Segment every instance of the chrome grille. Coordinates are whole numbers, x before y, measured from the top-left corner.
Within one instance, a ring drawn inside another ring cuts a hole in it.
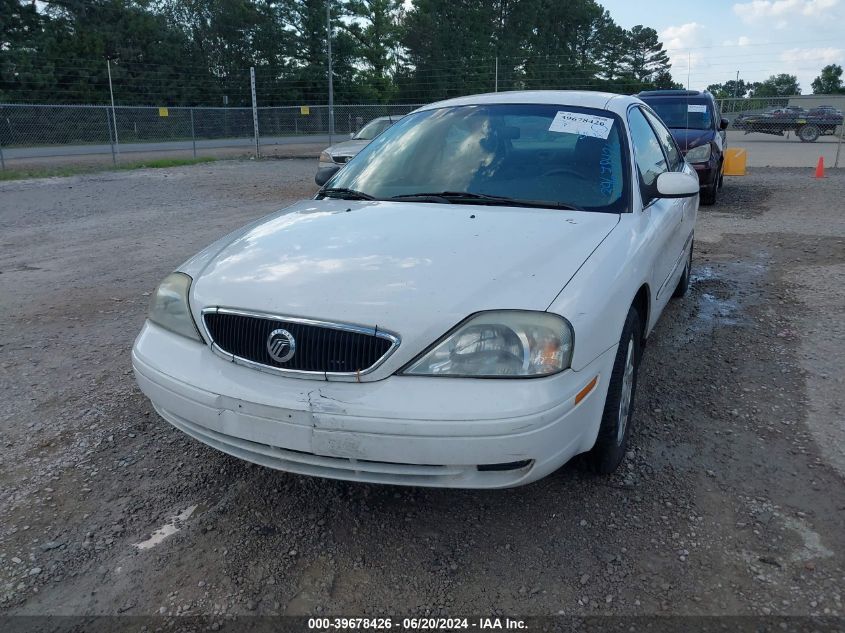
[[[370,371],[380,364],[399,343],[398,338],[387,332],[352,325],[324,322],[288,317],[250,313],[220,308],[211,308],[203,311],[204,325],[217,350],[240,361],[275,369],[280,371],[353,375]],[[280,329],[288,331],[295,339],[295,354],[285,362],[279,362],[270,356],[267,343],[270,333]]]

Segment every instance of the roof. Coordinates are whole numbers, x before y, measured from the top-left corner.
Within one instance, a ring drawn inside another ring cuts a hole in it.
[[[646,97],[665,97],[688,96],[704,96],[710,94],[705,91],[701,91],[677,89],[672,89],[670,90],[660,90],[642,91],[635,95],[641,98]]]
[[[594,91],[539,90],[537,91],[510,91],[473,95],[455,98],[434,103],[421,107],[418,111],[447,107],[471,105],[492,104],[549,104],[604,109],[624,113],[628,105],[641,102],[637,97]]]

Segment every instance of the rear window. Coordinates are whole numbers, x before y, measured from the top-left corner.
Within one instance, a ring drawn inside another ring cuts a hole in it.
[[[386,119],[378,119],[370,122],[361,129],[353,138],[357,140],[372,140],[393,124],[393,121]]]
[[[679,97],[642,98],[659,116],[667,127],[678,129],[713,129],[713,118],[712,107],[708,99],[700,97]]]

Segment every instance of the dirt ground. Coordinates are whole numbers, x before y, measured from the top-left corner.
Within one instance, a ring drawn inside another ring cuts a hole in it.
[[[649,341],[641,370],[632,447],[618,474],[608,478],[587,475],[573,464],[528,487],[494,492],[435,490],[352,484],[286,474],[242,462],[197,443],[160,420],[134,382],[128,351],[143,321],[150,293],[161,278],[202,246],[237,226],[313,192],[314,160],[228,161],[204,165],[0,184],[0,614],[332,614],[336,615],[503,614],[733,614],[845,615],[845,425],[841,403],[845,349],[845,171],[816,182],[808,169],[758,169],[726,183],[720,203],[699,212],[692,292],[669,307]]]

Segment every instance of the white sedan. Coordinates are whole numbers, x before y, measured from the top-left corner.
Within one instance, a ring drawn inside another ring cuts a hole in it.
[[[699,182],[658,117],[637,98],[602,93],[544,91],[503,93],[459,98],[422,107],[385,131],[331,178],[315,197],[264,218],[210,245],[161,282],[131,356],[137,381],[163,419],[198,440],[234,456],[280,470],[355,481],[444,487],[497,488],[521,485],[544,477],[580,453],[596,472],[611,473],[622,461],[630,429],[638,366],[645,341],[671,297],[684,295],[689,281]]]

